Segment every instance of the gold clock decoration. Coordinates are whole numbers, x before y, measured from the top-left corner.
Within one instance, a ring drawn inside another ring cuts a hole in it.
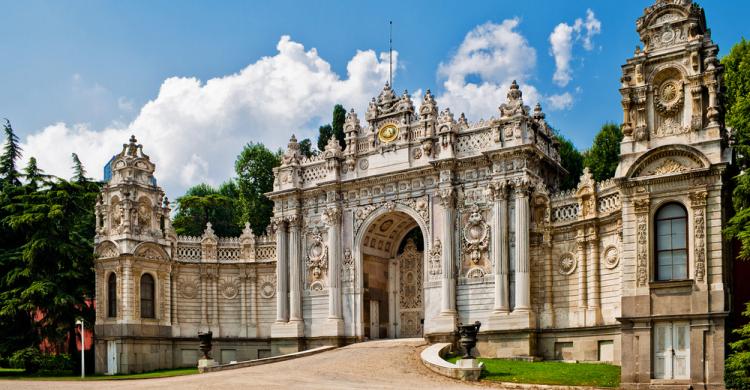
[[[386,124],[379,129],[378,134],[379,140],[384,143],[388,143],[394,141],[397,137],[399,131],[395,124]]]

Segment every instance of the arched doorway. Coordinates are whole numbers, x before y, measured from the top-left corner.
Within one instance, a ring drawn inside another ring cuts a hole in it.
[[[370,339],[418,337],[423,337],[424,309],[424,237],[421,229],[416,220],[403,211],[392,211],[381,215],[373,220],[366,226],[361,238],[359,252],[362,258],[362,313],[364,336]]]

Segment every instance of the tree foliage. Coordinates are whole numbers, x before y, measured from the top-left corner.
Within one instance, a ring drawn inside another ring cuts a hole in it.
[[[300,153],[304,156],[309,158],[315,154],[316,154],[312,147],[312,144],[310,138],[306,138],[299,142],[300,149]]]
[[[596,181],[602,181],[614,177],[619,162],[620,148],[620,143],[623,138],[623,134],[619,126],[613,123],[605,123],[595,137],[591,148],[583,154],[584,160],[584,166],[589,167],[591,174]]]
[[[20,157],[20,148],[8,122],[6,122],[6,138],[0,179],[4,184],[0,190],[0,326],[3,330],[0,340],[0,355],[7,356],[28,347],[37,348],[43,338],[62,350],[66,339],[74,334],[75,319],[81,317],[91,325],[94,317],[93,308],[88,303],[94,296],[93,241],[95,224],[94,205],[100,190],[100,183],[93,182],[83,176],[81,181],[69,181],[46,175],[36,165],[36,160],[32,158],[21,176],[17,169],[17,161]],[[20,176],[26,179],[26,184],[19,181]]]
[[[205,184],[200,184],[189,188],[183,196],[177,199],[177,210],[173,222],[176,233],[180,235],[201,236],[206,228],[206,224],[210,222],[216,235],[225,237],[232,236],[237,236],[241,234],[240,222],[241,216],[241,211],[239,207],[239,192],[237,184],[233,181],[228,181],[217,189]]]
[[[3,148],[3,152],[0,156],[0,176],[3,180],[3,184],[14,185],[20,185],[19,174],[16,164],[22,155],[22,150],[19,144],[19,140],[12,127],[10,121],[5,119],[4,130],[6,141]]]
[[[560,186],[560,190],[568,190],[576,187],[578,183],[583,170],[583,155],[579,152],[571,141],[557,132],[555,133],[560,143],[559,152],[562,166],[568,171],[567,175],[563,176]]]
[[[332,120],[331,124],[327,124],[319,127],[319,133],[317,143],[318,151],[324,151],[329,139],[333,136],[337,138],[342,149],[346,147],[344,129],[343,131],[346,115],[346,111],[342,105],[336,104],[333,110]]]
[[[272,169],[280,165],[280,156],[267,149],[263,144],[255,143],[249,143],[244,148],[235,162],[235,169],[237,176],[237,180],[242,223],[248,222],[256,234],[263,234],[266,230],[273,212],[273,202],[266,197],[265,193],[272,191],[274,178]]]

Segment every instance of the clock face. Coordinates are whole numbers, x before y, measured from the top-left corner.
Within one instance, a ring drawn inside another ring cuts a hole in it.
[[[388,143],[394,141],[398,135],[398,128],[393,124],[387,124],[380,128],[378,135],[380,142]]]

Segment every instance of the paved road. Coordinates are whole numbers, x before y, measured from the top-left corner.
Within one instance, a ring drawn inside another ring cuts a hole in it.
[[[364,342],[311,356],[286,361],[258,366],[199,375],[154,379],[81,382],[71,381],[0,381],[0,389],[64,389],[76,390],[87,389],[126,390],[147,389],[209,389],[213,390],[226,389],[237,390],[246,388],[279,389],[391,389],[396,388],[412,390],[419,389],[478,389],[477,385],[456,381],[437,375],[422,365],[418,355],[426,344],[419,339]]]

